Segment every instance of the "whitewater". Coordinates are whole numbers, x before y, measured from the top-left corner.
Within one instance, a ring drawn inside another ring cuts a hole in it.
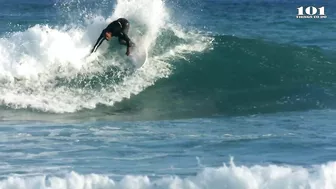
[[[305,188],[318,189],[323,188],[330,189],[335,188],[336,184],[335,179],[335,174],[336,164],[332,163],[315,167],[310,169],[306,169],[301,167],[258,166],[246,167],[245,166],[237,167],[231,161],[230,165],[224,165],[218,168],[207,168],[200,172],[195,176],[186,178],[172,177],[164,177],[160,179],[152,179],[147,176],[138,176],[130,175],[123,177],[120,181],[116,181],[106,176],[97,174],[81,175],[75,172],[68,173],[65,177],[57,177],[37,176],[24,179],[17,177],[11,177],[4,181],[0,182],[0,188],[17,189],[30,189],[35,188],[48,189],[46,188],[55,189],[96,189],[100,188],[137,189],[165,188],[174,189],[198,189],[202,188],[225,189],[233,188],[242,189],[247,189],[268,188],[279,189],[286,188],[290,189]]]

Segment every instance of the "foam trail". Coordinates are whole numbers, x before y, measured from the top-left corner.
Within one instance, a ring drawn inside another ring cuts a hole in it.
[[[162,0],[146,0],[140,1],[130,0],[128,1],[118,1],[112,15],[106,19],[100,16],[87,17],[86,25],[73,23],[64,26],[52,27],[45,25],[36,25],[25,31],[13,33],[7,37],[0,38],[0,103],[11,108],[30,108],[42,111],[61,113],[68,112],[74,112],[84,109],[94,109],[98,103],[110,106],[125,98],[130,98],[132,94],[137,94],[155,83],[160,78],[168,77],[172,72],[169,60],[178,57],[195,52],[201,52],[209,47],[212,42],[207,37],[203,37],[199,34],[179,27],[169,19],[169,15]],[[111,66],[117,67],[121,69],[126,65],[127,59],[124,54],[125,47],[117,48],[111,43],[104,42],[95,54],[86,58],[102,29],[111,21],[120,17],[127,17],[131,22],[130,36],[135,43],[147,50],[149,54],[148,63],[131,75],[126,76],[116,71],[113,75],[121,75],[122,80],[118,83],[112,82],[114,78],[107,78],[107,82],[98,82],[100,87],[92,86],[93,78],[101,77],[106,79]],[[175,38],[181,38],[181,42],[176,44],[161,45],[158,39],[164,39],[162,32],[169,30]],[[162,52],[154,52],[157,46],[164,48]],[[80,87],[80,83],[86,83]],[[110,45],[115,49],[111,50]],[[67,84],[62,84],[64,80]]]
[[[195,176],[183,178],[176,176],[166,176],[154,179],[144,175],[135,176],[131,175],[125,176],[119,181],[114,180],[107,176],[95,174],[82,175],[75,172],[71,172],[62,177],[48,176],[39,176],[27,177],[11,176],[0,181],[0,189],[31,189],[35,188],[46,189],[83,189],[85,188],[96,189],[146,189],[204,189],[208,188],[215,189],[281,189],[285,188],[290,189],[296,189],[300,188],[311,189],[332,189],[336,188],[336,162],[333,162],[308,168],[289,166],[279,166],[275,165],[263,166],[258,165],[250,167],[242,166],[237,166],[231,161],[230,165],[224,165],[218,168],[206,168]]]

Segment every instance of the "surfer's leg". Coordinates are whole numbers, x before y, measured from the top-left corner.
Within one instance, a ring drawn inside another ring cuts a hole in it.
[[[121,38],[117,39],[119,40],[119,44],[123,45],[127,45],[127,42]]]
[[[127,46],[127,42],[123,39],[121,38],[117,39],[119,40],[119,44]],[[135,46],[135,42],[134,44],[131,40],[130,43],[130,47],[134,47]]]
[[[124,23],[123,29],[123,33],[127,34],[128,35],[130,25],[129,22],[125,22],[127,23]]]
[[[130,24],[129,23],[127,20],[123,20],[122,25],[122,31],[121,29],[122,33],[123,33],[127,35],[128,35],[129,29]],[[119,43],[122,45],[127,45],[127,42],[120,37],[119,38]]]
[[[121,36],[119,36],[119,44],[123,45],[128,46],[129,43],[129,47],[134,47],[135,45],[135,43],[134,43],[129,39],[128,34],[130,26],[130,23],[125,19],[120,19],[121,21],[121,26],[122,24],[121,31],[124,34]]]

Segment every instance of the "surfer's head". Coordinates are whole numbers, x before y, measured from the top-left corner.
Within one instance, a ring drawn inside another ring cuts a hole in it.
[[[112,37],[112,32],[107,32],[109,31],[105,32],[105,36],[106,40],[110,40]]]

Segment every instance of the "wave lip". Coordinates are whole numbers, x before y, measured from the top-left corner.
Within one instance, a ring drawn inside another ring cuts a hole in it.
[[[105,175],[92,174],[82,175],[75,172],[71,172],[62,177],[58,176],[39,176],[27,177],[11,176],[0,181],[0,189],[28,189],[32,188],[49,189],[81,189],[85,188],[98,189],[112,188],[119,189],[142,189],[161,188],[198,189],[208,188],[217,189],[284,189],[282,188],[295,189],[301,188],[310,189],[332,189],[336,188],[336,162],[331,162],[326,164],[313,166],[309,168],[294,166],[283,166],[273,165],[265,166],[257,165],[249,167],[245,166],[236,166],[231,158],[230,164],[217,168],[205,168],[195,176],[191,176],[184,178],[176,176],[156,176],[152,178],[145,175],[137,175],[139,176],[129,175],[125,176],[119,181],[113,179]]]

